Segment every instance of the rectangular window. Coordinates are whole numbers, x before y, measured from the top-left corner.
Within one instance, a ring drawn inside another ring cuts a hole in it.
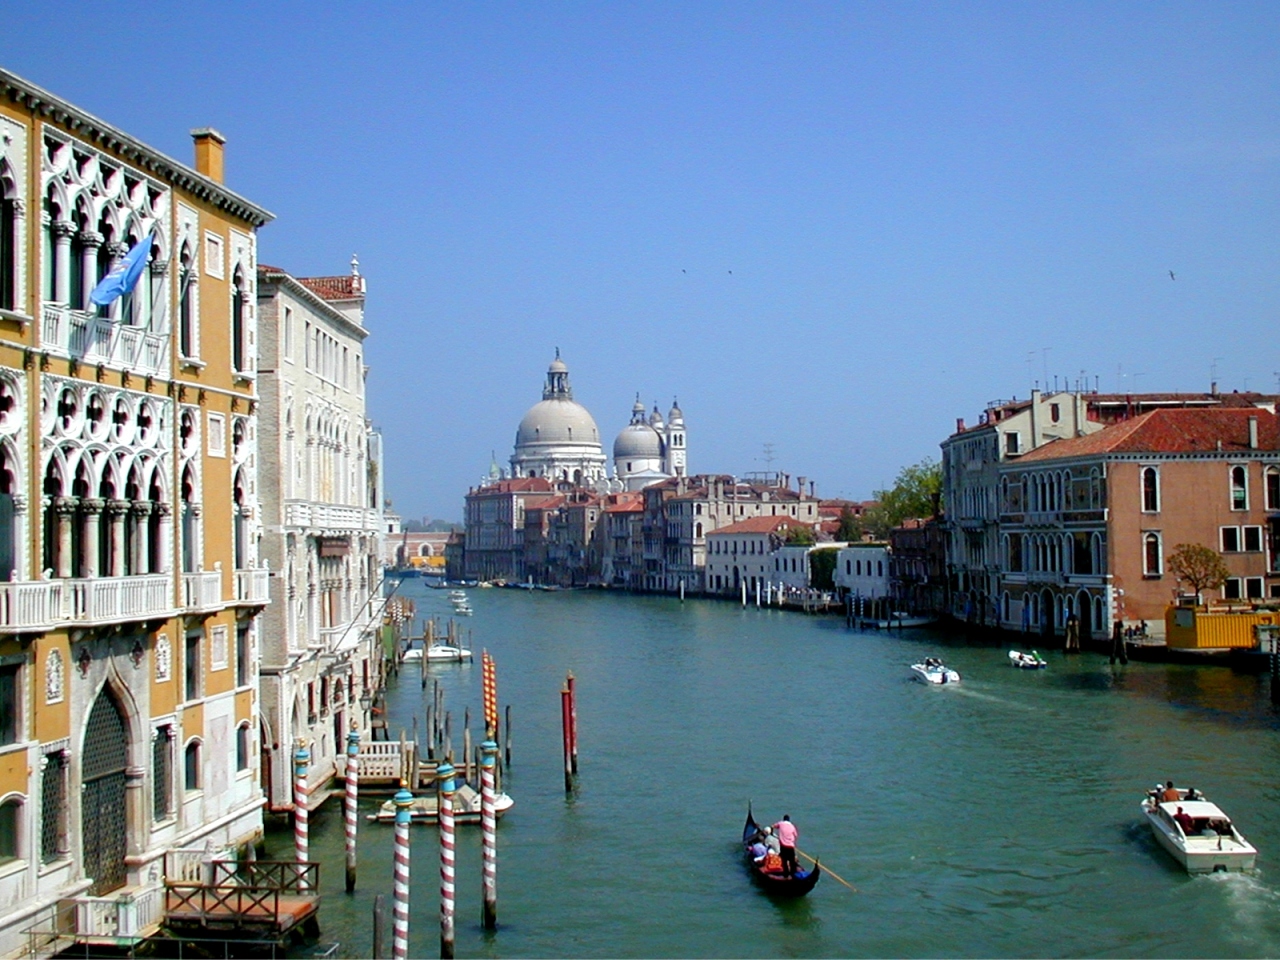
[[[1061,413],[1060,406],[1057,402],[1050,404],[1050,410],[1051,422],[1056,423],[1060,422]]]
[[[1224,600],[1241,599],[1241,579],[1232,577],[1224,581],[1222,588],[1222,594]]]
[[[312,329],[309,321],[304,324],[304,352],[305,368],[310,370],[312,366]]]
[[[185,676],[185,701],[195,701],[201,697],[201,632],[192,632],[186,636],[185,641],[184,672]]]
[[[224,247],[222,238],[216,234],[206,231],[205,238],[205,270],[207,274],[218,279],[223,279],[225,275]]]
[[[208,411],[207,415],[208,453],[209,457],[226,457],[226,417],[222,412]]]
[[[1262,599],[1264,595],[1263,578],[1259,577],[1249,577],[1245,579],[1245,586],[1246,598],[1251,599]]]
[[[172,809],[172,765],[173,731],[171,726],[165,725],[156,729],[153,744],[153,817],[157,822],[167,819]]]
[[[1019,433],[1010,431],[1005,433],[1005,452],[1008,454],[1015,454],[1019,452]]]
[[[237,686],[246,686],[250,684],[252,675],[250,657],[250,634],[248,625],[241,624],[237,626],[236,643],[236,668]]]
[[[41,862],[47,864],[66,856],[65,831],[64,826],[65,822],[67,761],[63,752],[59,751],[44,755],[45,766],[41,779]]]
[[[1221,540],[1223,552],[1239,552],[1241,548],[1240,543],[1240,528],[1233,526],[1226,526],[1221,528]]]
[[[288,307],[284,307],[281,329],[282,353],[283,358],[287,360],[293,360],[293,337],[292,333],[293,325],[293,319],[292,310]]]
[[[213,626],[210,632],[211,646],[211,671],[226,669],[228,665],[228,627],[224,625]]]
[[[14,665],[0,668],[0,746],[16,743],[19,738],[18,666]]]
[[[1243,540],[1243,550],[1246,552],[1261,552],[1263,548],[1262,543],[1262,526],[1246,526],[1242,528]]]

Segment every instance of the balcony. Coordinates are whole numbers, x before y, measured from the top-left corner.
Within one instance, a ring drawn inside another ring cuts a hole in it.
[[[45,304],[42,311],[41,348],[89,364],[101,364],[145,375],[163,375],[168,367],[167,334],[159,334],[56,304]]]
[[[269,570],[265,567],[254,569],[238,569],[234,571],[235,583],[235,605],[242,606],[264,606],[269,603]]]
[[[183,609],[188,612],[207,612],[219,609],[223,606],[221,581],[222,575],[220,571],[188,573],[182,574],[183,596]]]
[[[62,624],[98,625],[145,620],[173,615],[172,579],[168,574],[138,576],[0,583],[0,633],[38,632]]]
[[[375,531],[380,529],[379,517],[376,510],[363,507],[295,500],[286,502],[284,522],[289,526],[318,528],[328,530]]]

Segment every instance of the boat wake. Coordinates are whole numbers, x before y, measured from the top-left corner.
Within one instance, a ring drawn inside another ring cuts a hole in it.
[[[965,687],[956,684],[953,689],[956,696],[964,696],[1002,705],[1017,710],[1036,712],[1040,709],[1033,705],[1012,700],[975,690],[971,686]]]
[[[1280,945],[1280,926],[1275,919],[1280,911],[1280,892],[1266,885],[1256,873],[1221,872],[1201,875],[1195,878],[1196,882],[1217,885],[1223,893],[1224,904],[1230,911],[1236,922],[1225,926],[1231,939],[1258,952],[1261,956],[1275,956]]]

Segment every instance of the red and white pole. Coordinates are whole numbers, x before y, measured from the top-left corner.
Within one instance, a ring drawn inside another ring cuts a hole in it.
[[[346,892],[353,893],[356,886],[358,802],[359,751],[360,735],[353,725],[348,734],[347,756],[345,772],[345,810],[346,878]]]
[[[308,771],[310,754],[300,739],[294,757],[294,808],[295,859],[298,864],[299,889],[305,889],[306,885],[304,864],[309,861],[308,786]]]
[[[574,774],[578,774],[578,743],[575,678],[571,672],[567,675],[567,688],[569,692],[570,724],[569,728],[571,768]]]
[[[483,863],[482,885],[483,901],[483,925],[486,930],[494,930],[497,926],[496,866],[497,862],[496,837],[496,796],[495,779],[498,744],[490,736],[481,746],[483,756],[481,768],[481,812]]]
[[[439,788],[438,803],[438,812],[440,847],[440,955],[443,960],[450,960],[454,957],[455,875],[455,826],[453,806],[455,788],[453,766],[446,760],[437,770],[436,774]]]
[[[571,737],[571,719],[570,692],[567,685],[562,688],[561,695],[562,717],[562,744],[564,764],[564,779],[566,792],[572,792]]]
[[[393,799],[396,807],[394,834],[393,929],[393,960],[409,960],[409,904],[410,848],[409,842],[410,812],[414,799],[408,789],[405,781],[401,781],[401,787]]]

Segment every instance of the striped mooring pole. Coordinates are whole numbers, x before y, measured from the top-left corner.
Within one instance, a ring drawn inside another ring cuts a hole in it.
[[[299,739],[294,758],[294,808],[295,859],[298,864],[299,886],[301,890],[306,888],[304,865],[309,859],[308,789],[307,783],[310,755],[303,742]]]
[[[407,783],[402,780],[400,789],[393,799],[396,809],[394,828],[393,931],[393,960],[409,960],[409,910],[410,846],[409,841],[410,811],[414,798],[407,788]]]
[[[345,772],[345,802],[346,892],[353,893],[356,886],[357,862],[358,787],[360,734],[353,725],[348,734],[347,757]]]
[[[451,960],[454,956],[455,874],[455,827],[453,807],[455,787],[453,766],[446,760],[437,770],[437,779],[439,788],[438,803],[438,812],[440,847],[440,955],[443,960]]]
[[[576,695],[576,685],[574,675],[569,671],[566,681],[566,686],[569,692],[569,727],[571,772],[576,775],[578,771],[578,749],[577,726]]]
[[[496,846],[496,800],[495,775],[499,747],[491,736],[481,746],[483,757],[481,768],[481,811],[483,862],[482,887],[483,899],[483,925],[486,930],[495,930],[497,926],[497,903],[496,880],[497,853]]]

